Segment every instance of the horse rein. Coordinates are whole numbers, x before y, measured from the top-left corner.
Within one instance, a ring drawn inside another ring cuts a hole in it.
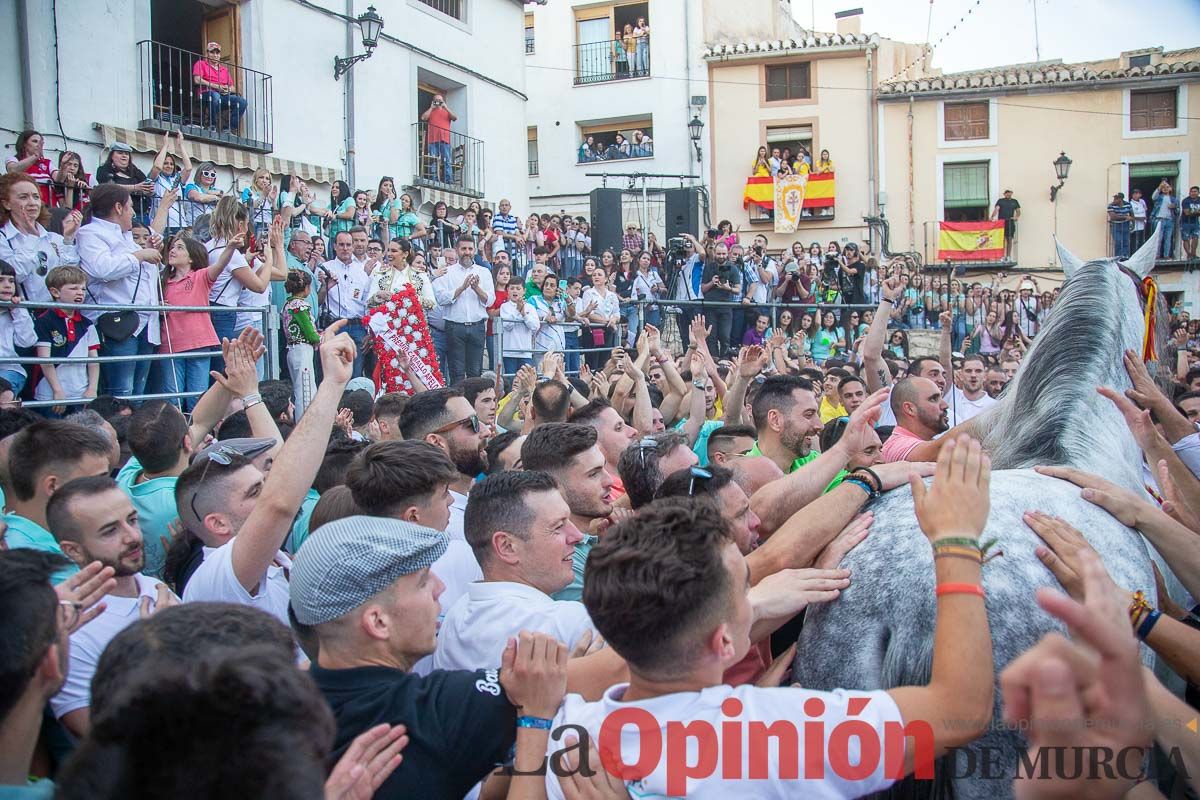
[[[1140,278],[1129,268],[1117,262],[1117,268],[1133,281],[1138,290],[1139,297],[1143,303],[1143,336],[1142,359],[1145,364],[1157,359],[1155,348],[1156,306],[1159,292],[1156,281],[1148,275],[1144,278]]]

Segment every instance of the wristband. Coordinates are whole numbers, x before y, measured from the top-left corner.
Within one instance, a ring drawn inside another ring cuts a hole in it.
[[[1144,641],[1155,625],[1162,613],[1156,610],[1150,610],[1136,630],[1136,637],[1140,640]]]
[[[262,397],[260,393],[254,393],[242,397],[243,407],[244,410],[263,402]]]
[[[894,301],[892,299],[885,297],[881,297],[880,302],[885,302],[889,304],[890,305],[894,305]]]
[[[946,583],[937,585],[935,592],[935,597],[940,597],[953,594],[963,594],[974,595],[984,599],[985,594],[982,586],[975,584],[953,583]]]
[[[517,718],[517,728],[531,728],[541,730],[551,730],[553,726],[552,719],[543,718],[531,716],[522,716]]]
[[[868,500],[874,500],[878,495],[868,483],[860,478],[854,477],[847,477],[842,480],[843,484],[850,484],[856,486],[864,491],[867,495]]]
[[[976,550],[981,550],[978,540],[967,537],[945,537],[931,541],[932,546],[936,549],[943,545],[964,547]]]
[[[958,556],[972,559],[979,563],[983,563],[983,555],[976,549],[959,547],[951,545],[943,547],[935,548],[934,555],[935,559],[943,555],[954,556]]]

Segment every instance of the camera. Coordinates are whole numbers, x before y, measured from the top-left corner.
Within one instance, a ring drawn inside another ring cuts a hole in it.
[[[682,250],[685,245],[685,240],[681,237],[672,237],[667,240],[667,250]]]
[[[719,234],[718,229],[714,228],[709,228],[707,231],[708,238],[716,238]]]
[[[754,245],[753,250],[757,255],[762,256],[764,251],[763,245]]]

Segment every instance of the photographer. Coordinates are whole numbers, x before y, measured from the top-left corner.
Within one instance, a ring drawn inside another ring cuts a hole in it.
[[[841,281],[843,297],[847,303],[858,304],[866,303],[867,299],[864,287],[864,280],[867,266],[861,256],[858,246],[851,242],[846,244],[842,252],[843,260],[841,267]]]
[[[817,298],[820,303],[840,303],[843,295],[842,270],[844,260],[836,242],[830,242],[824,257],[819,278],[820,287]]]
[[[437,165],[440,164],[440,180],[444,183],[453,183],[451,136],[451,123],[459,118],[449,110],[442,95],[437,93],[433,98],[430,106],[420,117],[421,121],[426,123],[426,144],[430,155],[436,159],[433,178],[438,180]]]
[[[742,265],[743,305],[743,323],[734,328],[739,337],[748,329],[754,326],[756,318],[759,314],[771,315],[767,306],[773,290],[779,281],[779,272],[777,262],[765,253],[769,242],[764,234],[756,234],[749,252],[746,256]]]
[[[700,241],[689,233],[681,233],[679,237],[668,240],[668,294],[672,299],[688,303],[681,306],[677,321],[681,344],[685,349],[690,343],[690,322],[696,311],[696,306],[690,302],[703,300],[701,287],[705,262],[705,251]]]
[[[774,297],[780,302],[787,305],[814,301],[813,287],[817,277],[816,270],[809,260],[799,261],[793,258],[785,264],[783,274],[773,292]]]
[[[729,247],[723,242],[718,242],[714,247],[714,259],[705,264],[700,288],[704,301],[727,303],[735,300],[735,294],[740,294],[741,271],[739,265],[729,260]],[[705,308],[705,314],[713,323],[708,338],[709,349],[716,356],[723,355],[730,347],[730,338],[732,329],[733,307],[728,305],[721,305],[710,309]]]

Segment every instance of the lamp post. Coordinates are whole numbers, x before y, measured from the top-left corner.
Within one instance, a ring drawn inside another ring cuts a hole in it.
[[[699,118],[698,114],[694,114],[692,119],[688,124],[690,138],[695,150],[697,162],[702,162],[702,151],[699,143],[701,138],[704,125],[703,121]]]
[[[342,75],[347,73],[358,62],[369,58],[372,54],[384,25],[384,19],[377,14],[374,6],[368,6],[367,11],[358,17],[355,21],[361,28],[363,45],[366,50],[365,53],[345,58],[335,56],[335,80],[339,80]]]
[[[1063,186],[1069,175],[1070,168],[1073,162],[1064,152],[1060,151],[1060,156],[1053,163],[1056,175],[1059,181],[1057,185],[1050,188],[1050,199],[1052,203],[1056,202],[1058,192]]]

